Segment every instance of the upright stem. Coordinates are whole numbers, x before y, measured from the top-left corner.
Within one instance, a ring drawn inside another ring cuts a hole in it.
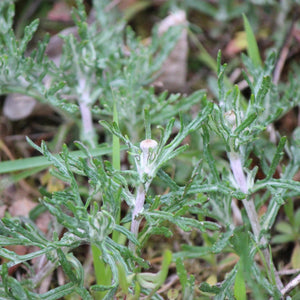
[[[109,286],[111,283],[111,273],[109,268],[106,264],[101,257],[102,256],[102,252],[101,251],[96,245],[92,244],[91,247],[93,259],[94,270],[95,272],[96,282],[98,285]],[[107,292],[106,291],[100,292],[99,293],[98,291],[94,293],[94,299],[96,300],[100,300],[104,298]]]
[[[77,64],[77,69],[78,83],[77,92],[79,96],[79,105],[80,109],[82,126],[81,131],[81,139],[84,141],[88,142],[91,148],[95,148],[97,144],[97,138],[94,130],[92,114],[90,105],[91,103],[90,89],[90,85],[87,82],[87,78],[82,74],[78,65]]]
[[[135,236],[136,238],[138,235],[139,226],[141,221],[141,220],[142,219],[138,218],[138,214],[142,211],[144,205],[145,199],[145,190],[143,184],[140,184],[140,186],[138,188],[134,209],[132,213],[131,231]],[[131,249],[134,253],[135,251],[135,246],[131,241],[129,244],[130,251]]]
[[[244,206],[248,216],[251,226],[253,233],[258,244],[262,245],[267,243],[267,240],[263,237],[259,238],[260,233],[261,229],[259,219],[255,207],[253,199],[243,199],[242,202]],[[241,158],[239,154],[235,152],[231,152],[229,155],[230,164],[234,177],[240,188],[243,193],[248,194],[248,186],[246,177],[244,173],[242,165]],[[274,267],[270,260],[270,255],[269,250],[270,249],[266,248],[262,250],[270,271]],[[283,289],[283,285],[277,272],[275,272],[275,276],[276,284],[279,290]]]
[[[80,107],[81,116],[82,124],[82,131],[81,136],[82,134],[82,140],[83,140],[87,141],[92,148],[95,148],[96,146],[96,138],[94,129],[93,125],[91,109],[85,101],[80,101],[79,105]]]
[[[113,135],[113,144],[112,163],[114,169],[120,171],[121,167],[120,156],[120,142],[119,138],[115,135]],[[121,202],[120,197],[116,197],[116,201],[118,201],[117,205],[116,203],[117,211],[115,221],[118,226],[120,224],[121,210]],[[115,122],[118,126],[118,116],[116,104],[116,101],[114,101],[113,106],[113,122]],[[118,244],[119,240],[119,236],[120,236],[119,232],[115,230],[112,234],[113,241],[117,242]]]
[[[138,216],[142,210],[144,205],[146,193],[151,183],[154,171],[152,162],[155,156],[155,150],[158,144],[155,140],[149,139],[141,141],[140,146],[141,151],[139,162],[137,166],[140,178],[140,183],[138,187],[134,208],[132,214],[131,231],[137,239],[139,227],[141,220]],[[135,245],[130,241],[129,246],[130,250],[135,251]],[[143,179],[144,175],[149,176],[145,183],[143,183]]]
[[[248,193],[248,187],[246,177],[244,173],[242,165],[240,156],[236,153],[231,152],[229,156],[230,161],[230,165],[235,179],[238,184],[241,191],[246,194]],[[244,199],[242,201],[245,208],[250,221],[250,222],[254,235],[258,242],[260,242],[258,240],[260,232],[260,225],[253,200],[251,198],[250,200]]]

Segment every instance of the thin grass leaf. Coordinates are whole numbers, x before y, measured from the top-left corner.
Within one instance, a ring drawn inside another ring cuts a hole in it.
[[[119,171],[121,168],[120,147],[120,138],[115,135],[113,135],[113,146],[112,161],[112,165],[114,169]],[[115,222],[118,226],[120,223],[121,205],[121,201],[120,197],[115,197],[115,202],[116,202],[115,206],[117,211],[115,212],[116,218],[115,217]],[[119,125],[119,123],[118,118],[119,120],[118,114],[116,101],[114,99],[113,110],[113,122],[118,125]],[[119,233],[118,231],[114,231],[113,230],[112,237],[114,241],[118,241],[119,239]]]
[[[240,260],[240,262],[238,264],[238,270],[235,279],[234,287],[234,291],[235,299],[240,300],[245,300],[247,299],[246,292],[246,287],[245,280],[243,272],[243,267]]]
[[[258,66],[262,66],[262,61],[259,52],[258,46],[256,41],[255,36],[252,29],[250,24],[246,16],[246,15],[243,14],[244,27],[246,32],[247,44],[247,48],[248,54],[254,65],[258,67]]]
[[[185,289],[186,286],[188,281],[188,275],[186,270],[184,266],[182,258],[178,257],[176,260],[176,271],[183,289]]]
[[[38,172],[39,171],[48,167],[52,165],[53,163],[43,156],[39,156],[37,157],[33,157],[21,159],[10,161],[4,161],[0,162],[0,174],[9,173],[19,171],[36,168]],[[95,157],[101,156],[112,153],[112,147],[105,145],[94,149],[90,150],[91,155]],[[74,159],[81,157],[83,158],[87,158],[87,156],[82,150],[70,151],[70,156]],[[127,145],[123,145],[119,147],[121,151],[128,149]],[[60,154],[55,154],[54,157],[58,158]],[[38,151],[42,149],[39,146]],[[33,147],[34,143],[31,144],[29,140],[29,142]]]
[[[177,258],[187,259],[191,259],[195,258],[197,259],[207,255],[211,253],[211,248],[206,246],[198,246],[182,245],[182,251],[178,252],[173,254],[173,259],[175,262]]]
[[[223,106],[225,103],[225,88],[224,81],[226,65],[222,65],[221,62],[221,52],[219,49],[217,59],[217,65],[218,83],[218,97],[220,105]]]
[[[144,109],[144,118],[145,134],[145,139],[151,139],[151,129],[150,114],[149,109]]]

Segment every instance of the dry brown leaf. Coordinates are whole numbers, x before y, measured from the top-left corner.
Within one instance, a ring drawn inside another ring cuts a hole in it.
[[[16,121],[25,118],[31,114],[34,109],[36,104],[36,100],[31,97],[15,93],[7,96],[5,100],[3,109],[3,113],[9,120]]]
[[[26,198],[22,198],[13,202],[11,206],[9,208],[9,213],[13,216],[23,216],[27,217],[29,216],[29,212],[38,204]]]
[[[54,3],[53,8],[49,11],[48,15],[48,19],[52,21],[60,21],[67,22],[72,20],[71,14],[71,10],[67,3],[63,1],[58,2]]]
[[[46,234],[48,231],[49,224],[51,221],[52,216],[51,215],[49,211],[45,211],[47,212],[42,213],[37,219],[35,223],[40,230]]]
[[[184,91],[186,88],[187,64],[188,48],[188,42],[187,29],[185,25],[187,24],[186,14],[185,11],[180,10],[172,14],[167,17],[160,23],[158,31],[161,36],[164,33],[170,28],[174,26],[183,25],[182,31],[177,43],[164,63],[160,71],[161,74],[156,82],[157,85],[161,81],[163,88],[173,92],[177,92]]]
[[[32,201],[26,198],[22,198],[24,199],[17,200],[10,206],[8,210],[9,212],[12,216],[23,216],[28,217],[30,212],[38,203]],[[47,211],[43,213],[37,218],[36,223],[37,226],[42,232],[47,233],[48,229],[48,226],[51,220],[51,214]]]
[[[28,253],[28,247],[23,245],[11,245],[4,247],[7,249],[14,252],[19,255],[24,255]],[[11,267],[10,267],[8,271],[9,275],[12,275],[18,268],[21,264],[22,263],[20,263],[15,265]],[[6,261],[5,259],[4,261]]]
[[[129,8],[131,7],[129,6],[131,6],[138,2],[137,0],[121,0],[123,1],[118,1],[118,6],[121,10],[125,10]]]
[[[247,48],[247,45],[246,34],[243,30],[242,32],[237,32],[235,36],[227,45],[224,51],[224,54],[230,57],[233,57]]]

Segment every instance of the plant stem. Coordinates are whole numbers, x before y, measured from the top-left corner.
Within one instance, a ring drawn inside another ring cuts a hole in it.
[[[264,245],[268,242],[263,235],[260,239],[259,237],[261,229],[259,219],[256,211],[255,206],[253,199],[243,199],[242,202],[244,206],[250,222],[253,233],[257,243],[260,245]],[[235,152],[230,152],[229,155],[230,164],[234,177],[240,188],[243,193],[248,194],[248,186],[247,181],[242,165],[241,158],[239,154]],[[281,290],[283,286],[279,276],[276,271],[273,263],[271,263],[271,258],[268,247],[262,250],[270,272],[273,268],[275,275],[276,284],[278,289]]]
[[[244,173],[241,161],[241,159],[238,153],[232,152],[229,154],[230,164],[231,168],[235,179],[238,184],[241,191],[246,194],[248,193],[248,187],[246,177]],[[254,203],[252,199],[248,200],[243,198],[242,202],[246,210],[254,235],[257,240],[258,243],[263,242],[258,240],[260,232],[260,226]]]
[[[103,260],[101,258],[102,254],[100,249],[95,245],[91,245],[93,259],[94,271],[95,271],[96,283],[99,285],[110,285],[111,280],[111,276],[107,276],[108,271],[110,272],[109,266],[107,266]],[[104,298],[106,292],[95,292],[94,296],[96,300],[100,300]]]
[[[98,247],[92,244],[92,250],[94,265],[96,280],[97,284],[102,285],[110,285],[112,276],[110,268],[101,258],[102,253]],[[118,137],[114,135],[113,137],[112,158],[112,164],[115,170],[120,170],[120,142]],[[120,222],[120,213],[121,207],[120,209],[121,202],[119,196],[116,201],[119,201],[116,205],[117,209],[118,209],[115,221],[118,225]],[[114,102],[113,111],[113,121],[118,124],[118,117],[115,100]],[[96,299],[103,299],[107,292],[98,292],[94,294]],[[113,231],[112,236],[113,240],[118,243],[119,239],[119,231]],[[93,126],[91,121],[87,120],[87,124],[86,130],[93,130],[92,126]],[[89,119],[92,120],[91,114]]]
[[[259,240],[259,236],[261,229],[258,216],[256,212],[255,205],[253,199],[243,199],[242,202],[244,206],[248,216],[254,236],[258,244],[266,244],[266,240],[263,236]],[[230,163],[231,167],[234,177],[240,188],[243,193],[248,194],[248,187],[246,177],[244,173],[240,157],[237,153],[231,152],[229,156],[230,158]],[[270,254],[268,249],[264,249],[263,252],[264,256],[269,268],[270,268]]]
[[[298,274],[295,278],[290,281],[281,291],[281,292],[283,296],[285,295],[293,289],[300,284],[300,274]]]
[[[119,170],[121,169],[120,156],[120,142],[119,138],[115,135],[113,135],[113,143],[112,160],[112,164],[115,170]],[[116,197],[116,201],[118,201],[117,205],[116,206],[118,210],[116,214],[115,223],[119,225],[120,224],[121,206],[121,202],[120,197]],[[113,120],[118,126],[118,115],[116,105],[116,101],[114,101],[113,108]],[[112,236],[113,241],[114,241],[118,243],[119,237],[119,232],[117,231],[113,231]]]
[[[138,235],[139,226],[141,221],[141,220],[142,219],[138,218],[138,214],[142,211],[144,205],[145,199],[145,190],[143,184],[140,184],[140,186],[138,188],[134,209],[132,213],[131,231],[135,236],[136,238]],[[135,252],[135,246],[131,241],[129,244],[129,249]]]
[[[96,146],[96,137],[93,125],[91,109],[85,101],[80,101],[79,103],[81,115],[82,125],[82,131],[81,136],[82,134],[82,140],[83,140],[89,143],[90,148],[95,148]]]

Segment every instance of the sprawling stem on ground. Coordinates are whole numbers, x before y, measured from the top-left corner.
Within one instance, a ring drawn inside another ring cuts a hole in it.
[[[258,244],[265,245],[268,241],[262,236],[261,238],[259,237],[261,229],[259,219],[255,207],[253,199],[243,199],[242,202],[244,206],[250,222],[254,236]],[[229,156],[230,164],[234,177],[239,187],[243,193],[248,194],[248,186],[246,177],[243,168],[241,160],[239,153],[234,152],[230,152]],[[271,262],[271,257],[268,248],[263,249],[263,254],[270,270],[275,267]],[[280,291],[284,287],[277,272],[275,272],[276,285]]]

